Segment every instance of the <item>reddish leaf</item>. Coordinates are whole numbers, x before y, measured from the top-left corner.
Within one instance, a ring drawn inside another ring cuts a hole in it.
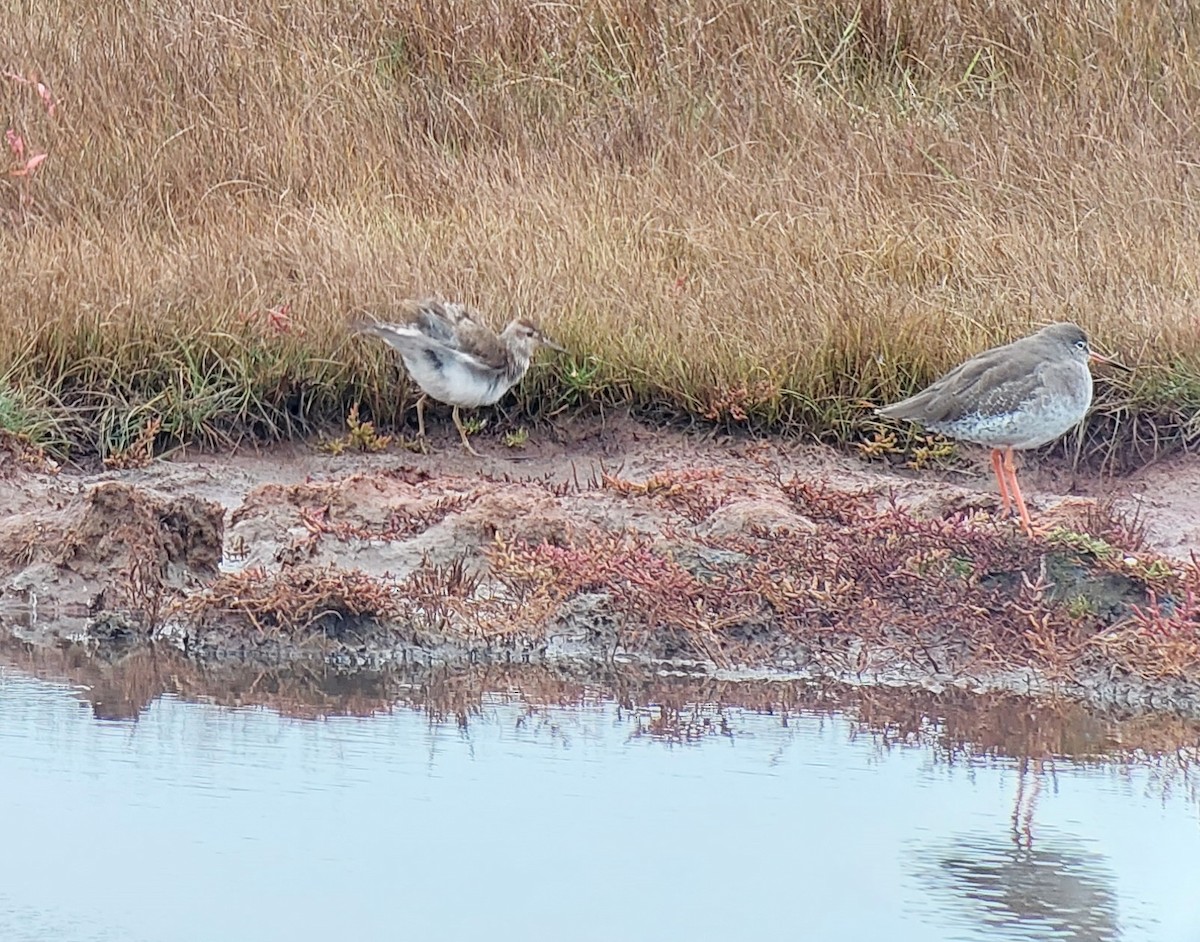
[[[32,156],[22,167],[12,168],[9,172],[10,176],[21,177],[31,176],[36,169],[46,158],[48,154],[43,153]]]
[[[11,128],[5,131],[5,138],[8,145],[16,158],[22,159],[24,154],[24,145],[23,138]]]
[[[35,89],[48,113],[51,117],[55,116],[57,106],[52,94],[48,87],[33,74],[27,78],[23,74],[14,72],[5,72],[3,76],[17,83],[31,86]]]
[[[36,86],[37,91],[48,114],[53,118],[56,113],[56,103],[51,93],[45,84],[38,82]]]

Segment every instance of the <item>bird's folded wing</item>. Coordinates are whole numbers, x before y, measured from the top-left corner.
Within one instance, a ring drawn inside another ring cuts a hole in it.
[[[459,321],[457,328],[458,348],[492,369],[505,370],[510,366],[510,354],[508,349],[494,331],[468,316]]]
[[[1032,395],[1039,381],[1040,364],[1034,363],[1027,373],[1013,373],[1011,364],[1000,349],[986,352],[958,366],[925,390],[907,401],[906,417],[926,422],[954,422],[968,415],[997,415],[1006,413],[1017,407]]]
[[[460,346],[444,343],[439,339],[430,336],[413,324],[366,323],[359,327],[359,331],[376,335],[395,348],[405,354],[423,353],[430,354],[435,361],[454,360],[473,371],[491,372],[494,368],[470,350],[464,349]]]
[[[486,366],[498,370],[505,370],[510,364],[509,351],[498,335],[479,320],[464,304],[428,299],[418,303],[414,321],[421,332],[451,348],[464,352]]]
[[[449,346],[457,346],[456,330],[458,319],[466,313],[458,305],[449,305],[436,300],[425,300],[417,303],[413,322],[422,333]]]

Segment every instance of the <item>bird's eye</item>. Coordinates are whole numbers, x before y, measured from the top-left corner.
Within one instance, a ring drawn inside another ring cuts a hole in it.
[[[1086,340],[1080,339],[1075,343],[1076,348],[1082,351],[1087,349],[1088,345]]]

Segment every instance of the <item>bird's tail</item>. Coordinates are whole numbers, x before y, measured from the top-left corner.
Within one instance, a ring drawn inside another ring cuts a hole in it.
[[[895,420],[919,421],[930,418],[929,411],[930,404],[936,391],[936,387],[930,387],[906,399],[875,409],[876,414],[884,418]]]
[[[350,323],[350,328],[354,333],[375,335],[397,349],[404,349],[411,346],[413,342],[423,339],[419,330],[409,325],[392,324],[362,320],[358,320]]]

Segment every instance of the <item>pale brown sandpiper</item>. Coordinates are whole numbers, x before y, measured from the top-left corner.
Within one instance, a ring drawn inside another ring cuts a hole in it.
[[[419,438],[425,437],[424,406],[427,399],[432,398],[453,407],[452,417],[466,450],[477,457],[481,457],[470,443],[460,416],[460,408],[474,408],[494,404],[524,377],[538,348],[543,347],[566,352],[526,319],[514,319],[498,334],[479,321],[465,305],[433,299],[411,302],[412,319],[404,323],[358,322],[354,326],[355,331],[377,335],[398,351],[412,379],[423,392],[417,403]]]

